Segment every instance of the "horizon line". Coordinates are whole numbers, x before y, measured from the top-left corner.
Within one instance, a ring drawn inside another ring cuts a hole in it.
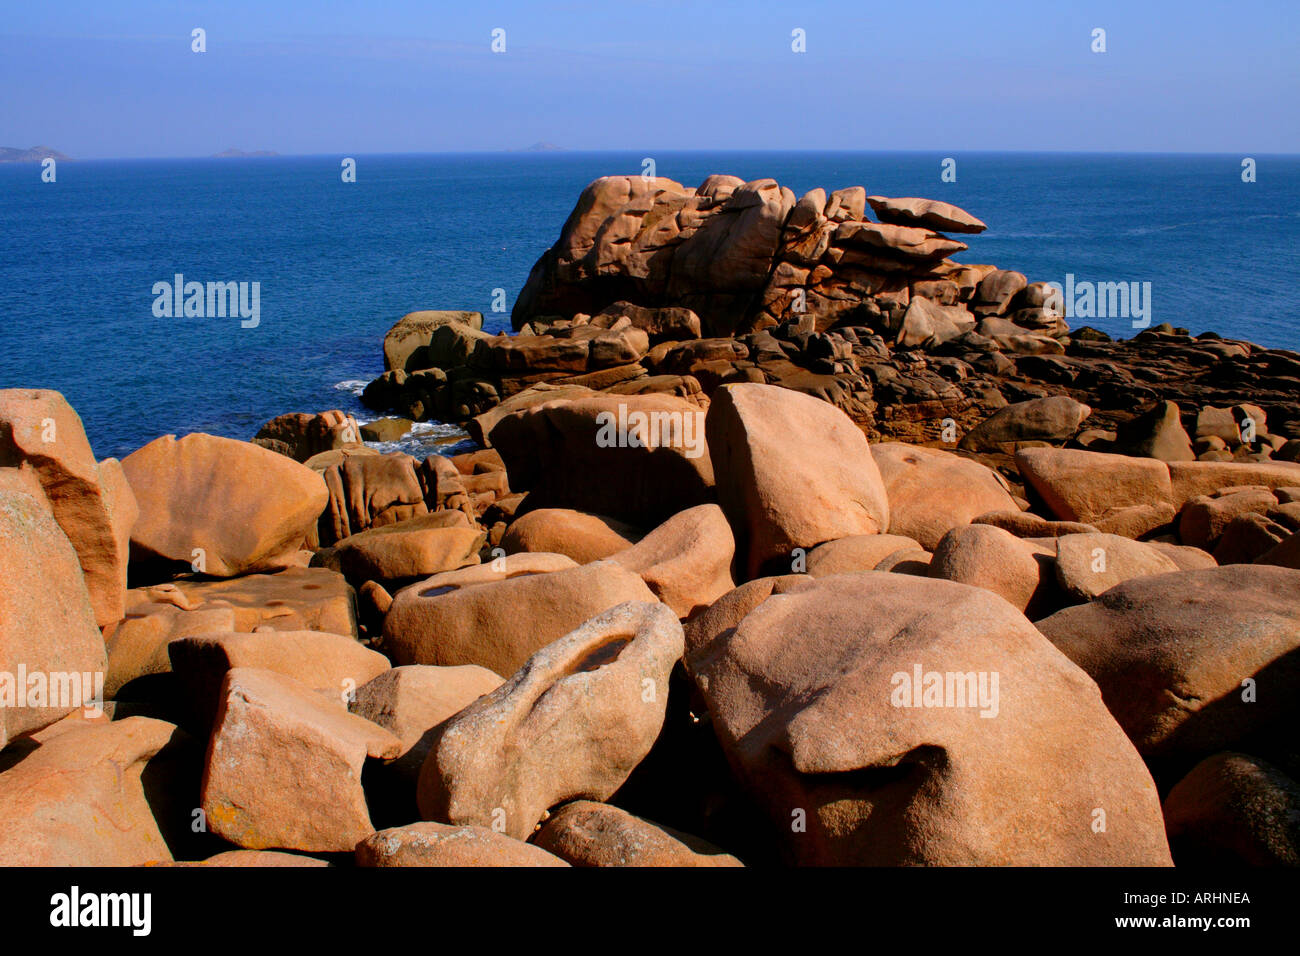
[[[223,156],[214,154],[135,155],[66,157],[65,162],[148,161],[179,160],[264,160],[329,158],[355,156],[376,157],[467,156],[502,155],[543,157],[597,155],[619,155],[632,153],[683,154],[715,154],[856,155],[936,154],[1019,155],[1168,156],[1220,157],[1259,156],[1290,158],[1300,156],[1300,152],[1230,152],[1222,150],[1002,149],[901,148],[895,149],[867,149],[845,148],[811,149],[708,147],[677,147],[657,150],[634,147],[593,149],[560,147],[551,149],[517,148],[499,148],[358,152],[343,151],[284,153],[268,150],[276,155]],[[0,163],[0,166],[39,164],[39,159]],[[51,146],[36,147],[7,147],[17,149],[43,148],[63,152]]]

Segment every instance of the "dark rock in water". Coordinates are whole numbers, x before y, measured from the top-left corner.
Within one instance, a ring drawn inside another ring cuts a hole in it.
[[[420,364],[422,348],[426,350],[434,333],[441,326],[454,323],[482,330],[482,314],[477,312],[457,311],[416,311],[408,314],[399,320],[387,334],[384,341],[385,371],[398,370],[411,371],[418,368],[427,368],[429,364]]]
[[[400,418],[383,418],[360,426],[360,436],[364,441],[377,442],[387,442],[396,441],[411,431],[413,422],[408,419]]]
[[[251,442],[302,462],[320,453],[358,444],[362,439],[361,431],[353,417],[337,409],[317,414],[291,413],[278,416],[261,427]]]

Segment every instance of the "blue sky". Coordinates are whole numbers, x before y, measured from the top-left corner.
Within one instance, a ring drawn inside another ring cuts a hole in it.
[[[1300,152],[1300,0],[1074,2],[1066,0],[763,3],[702,0],[695,2],[396,2],[98,0],[86,2],[7,4],[0,33],[0,146],[51,145],[75,157],[204,156],[228,147],[295,153],[370,153],[514,149],[542,141],[585,150],[762,149],[1087,150],[1257,153]],[[190,52],[190,30],[207,30],[207,53]],[[791,52],[791,30],[806,30],[807,53]],[[506,30],[506,53],[491,53],[491,31]],[[1107,53],[1091,52],[1091,33],[1106,29]]]

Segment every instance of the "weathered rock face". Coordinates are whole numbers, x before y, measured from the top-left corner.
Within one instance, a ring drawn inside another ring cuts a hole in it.
[[[889,198],[878,196],[867,196],[866,200],[881,222],[899,225],[914,226],[958,233],[980,233],[987,228],[984,223],[957,207],[944,202],[917,198]]]
[[[320,472],[328,492],[328,503],[319,518],[318,539],[321,545],[327,546],[374,527],[381,527],[427,514],[429,510],[417,471],[418,462],[410,456],[398,453],[389,455],[357,455],[326,463],[322,460]],[[425,469],[432,472],[438,465],[434,464]],[[437,483],[435,472],[432,482]]]
[[[475,826],[453,826],[432,822],[420,822],[376,832],[360,842],[355,850],[358,867],[564,867],[570,864],[541,848],[483,827]]]
[[[282,454],[303,463],[319,454],[358,445],[362,440],[359,427],[354,417],[339,410],[332,410],[316,414],[290,413],[278,416],[262,426],[251,442]]]
[[[1256,565],[1236,565],[1135,578],[1122,582],[1088,604],[1068,608],[1038,622],[1038,629],[1097,682],[1108,707],[1142,754],[1185,764],[1239,744],[1253,735],[1294,724],[1300,687],[1300,607],[1294,597],[1300,593],[1300,571]]]
[[[385,670],[358,689],[348,708],[354,713],[390,731],[400,739],[404,751],[388,765],[413,796],[420,770],[433,742],[431,731],[438,725],[502,684],[502,678],[490,670],[472,665],[445,667],[409,665]]]
[[[716,641],[738,625],[744,617],[774,594],[802,591],[813,587],[812,575],[796,573],[755,579],[745,583],[724,595],[708,608],[687,621],[684,626],[686,649],[685,663],[688,669],[702,666],[715,653],[723,649]]]
[[[401,370],[408,371],[431,367],[424,361],[433,335],[444,326],[461,326],[481,331],[483,320],[482,313],[463,311],[441,311],[427,310],[408,313],[393,326],[386,335],[383,346],[385,370]]]
[[[175,866],[228,867],[266,867],[309,868],[334,866],[328,861],[301,854],[273,851],[245,850],[233,850],[220,853],[201,861],[171,864]]]
[[[1236,486],[1259,486],[1272,489],[1294,486],[1300,482],[1300,462],[1255,462],[1175,461],[1168,464],[1171,483],[1171,497],[1175,508],[1180,508],[1194,496],[1212,493],[1218,489]]]
[[[608,804],[579,800],[562,806],[531,839],[534,844],[575,866],[600,867],[742,867],[739,860],[702,840],[642,819]]]
[[[237,668],[253,668],[287,676],[345,706],[355,690],[390,669],[385,656],[363,646],[352,637],[315,631],[264,631],[253,633],[228,633],[204,634],[174,639],[166,646],[173,670],[185,687],[186,697],[200,717],[201,726],[210,727],[218,709],[220,692],[227,672]]]
[[[548,808],[571,798],[605,799],[612,795],[649,751],[663,725],[670,673],[684,651],[681,625],[663,604],[634,602],[617,606],[536,653],[512,678],[441,725],[420,776],[418,798],[423,818],[455,824],[491,827],[521,840],[527,837]]]
[[[616,326],[625,317],[634,327],[647,332],[650,343],[656,345],[662,342],[673,342],[700,338],[702,326],[699,317],[690,309],[679,307],[647,308],[628,302],[614,302],[592,318],[592,324],[604,327]]]
[[[326,551],[317,553],[312,563],[340,572],[356,587],[371,579],[382,582],[424,577],[478,563],[480,550],[487,539],[484,532],[471,525],[462,511],[445,511],[412,518],[353,534]]]
[[[246,849],[290,849],[311,852],[349,852],[373,830],[360,781],[365,757],[392,758],[401,754],[401,742],[388,731],[351,713],[289,677],[258,669],[236,668],[226,673],[203,778],[201,804],[210,830]]]
[[[871,535],[858,535],[837,539],[820,545],[808,554],[806,571],[809,575],[817,577],[850,572],[875,570],[882,561],[901,551],[912,552],[924,551],[918,542],[911,538],[893,534],[875,534]]]
[[[766,385],[747,384],[728,387],[715,395],[706,423],[710,451],[713,457],[719,502],[734,528],[748,578],[756,575],[766,562],[790,555],[795,548],[809,549],[835,538],[886,531],[889,526],[889,506],[885,489],[864,435],[842,412],[807,396]]]
[[[205,607],[199,606],[187,611],[172,605],[149,602],[137,606],[138,613],[128,610],[128,617],[107,636],[108,663],[104,689],[106,698],[112,700],[127,700],[149,693],[149,684],[157,684],[160,675],[170,674],[172,670],[168,647],[172,641],[197,634],[233,632],[236,627],[234,610],[228,606]],[[134,597],[138,592],[127,592]]]
[[[475,664],[501,674],[513,674],[534,653],[573,630],[583,622],[626,601],[656,601],[655,596],[637,574],[607,561],[546,573],[520,573],[512,576],[508,567],[501,575],[485,567],[486,574],[457,579],[450,577],[464,572],[451,572],[407,588],[396,594],[384,622],[384,647],[396,663],[447,666]],[[559,556],[517,555],[513,558],[554,558]]]
[[[982,514],[972,519],[972,524],[986,524],[1006,530],[1020,538],[1048,538],[1071,534],[1095,533],[1097,529],[1093,526],[1085,523],[1068,521],[1058,521],[1044,518],[1031,512],[1009,511],[995,511]]]
[[[1238,753],[1220,753],[1205,759],[1171,790],[1163,803],[1167,830],[1176,862],[1180,865],[1201,866],[1300,866],[1300,784],[1264,760]]]
[[[659,600],[669,606],[679,618],[684,618],[709,605],[734,587],[731,568],[735,553],[735,540],[726,518],[718,505],[699,505],[681,512],[648,534],[636,545],[615,555],[612,562],[639,575]]]
[[[1023,274],[1009,270],[995,269],[985,275],[979,282],[972,299],[974,310],[981,315],[1002,315],[1007,312],[1016,295],[1023,291],[1027,286],[1027,279]]]
[[[328,569],[292,567],[272,574],[257,574],[219,581],[179,579],[171,583],[132,590],[128,598],[128,623],[136,616],[176,610],[182,611],[228,609],[235,622],[234,630],[243,632],[266,626],[285,631],[309,630],[356,636],[355,595],[341,575]]]
[[[528,493],[526,509],[568,508],[611,517],[649,528],[679,511],[711,500],[714,472],[705,438],[703,409],[687,401],[669,396],[621,396],[609,395],[563,402],[547,402],[505,417],[492,429],[492,442],[506,463],[511,487]]]
[[[551,402],[593,397],[599,394],[595,389],[580,384],[553,384],[543,381],[515,393],[477,415],[466,423],[466,428],[473,439],[485,448],[494,448],[493,434],[498,424],[508,416]]]
[[[973,524],[952,529],[940,540],[928,569],[928,576],[983,588],[1001,596],[1017,609],[1034,619],[1054,598],[1051,549],[1017,537],[1002,529],[987,525]]]
[[[1218,566],[1213,556],[1198,548],[1182,545],[1177,545],[1164,541],[1152,540],[1145,543],[1171,559],[1180,571],[1199,570]]]
[[[768,178],[744,184],[736,188],[714,213],[677,249],[672,257],[666,292],[701,315],[705,334],[726,334],[738,328],[749,313],[753,297],[763,288],[770,273],[772,259],[781,240],[784,223],[795,202],[794,194]]]
[[[1179,571],[1180,567],[1173,557],[1152,546],[1115,535],[1097,533],[1064,535],[1056,539],[1056,555],[1055,568],[1057,581],[1070,597],[1079,601],[1090,601],[1123,581],[1133,578]]]
[[[1228,525],[1213,552],[1213,556],[1218,564],[1250,563],[1279,546],[1290,535],[1287,527],[1267,516],[1255,513],[1245,513],[1234,518]]]
[[[980,589],[895,574],[865,572],[817,579],[810,588],[769,598],[718,639],[691,666],[730,761],[753,798],[766,808],[790,857],[804,864],[991,864],[1158,865],[1170,863],[1155,785],[1087,676],[1052,648],[1016,610]],[[1105,812],[1106,830],[1095,829],[1098,807]]]
[[[137,501],[116,459],[96,463],[79,417],[58,391],[13,389],[0,391],[0,468],[24,468],[36,479],[54,517],[75,549],[99,627],[107,626],[123,618],[130,534],[138,516]]]
[[[923,550],[913,550],[901,549],[880,561],[875,567],[876,571],[915,575],[924,577],[928,575],[933,558],[932,554]]]
[[[836,236],[843,241],[856,242],[864,246],[891,251],[902,256],[923,260],[935,259],[966,249],[966,244],[937,235],[928,229],[904,226],[864,222],[841,222],[836,229]]]
[[[741,184],[732,177],[711,178],[693,193],[672,180],[613,175],[594,181],[582,194],[557,243],[535,265],[511,317],[516,330],[537,316],[599,313],[614,302],[626,299],[645,305],[673,304],[694,310],[703,320],[705,334],[726,334],[734,330],[750,310],[753,299],[765,283],[795,196],[769,179]]]
[[[267,627],[282,632],[317,631],[356,638],[358,631],[355,594],[340,574],[323,568],[290,568],[275,574],[260,574],[218,581],[179,580],[171,583],[127,591],[126,619],[105,634],[108,653],[108,671],[105,681],[105,694],[112,699],[131,699],[135,692],[133,680],[171,672],[168,644],[174,639],[218,632],[250,632]]]
[[[87,723],[66,730],[41,741],[41,745],[0,774],[0,866],[130,866],[173,859],[149,804],[141,779],[149,761],[171,742],[177,728],[166,722],[143,717],[129,717],[119,721]]]
[[[547,334],[511,337],[503,334],[486,339],[478,344],[467,362],[470,367],[484,374],[507,377],[554,373],[562,376],[613,368],[637,362],[649,349],[648,333],[628,326],[617,329],[606,329],[588,324],[581,327],[551,328]]]
[[[965,435],[960,442],[961,448],[973,451],[995,451],[1002,447],[1028,441],[1063,440],[1073,436],[1081,424],[1091,413],[1091,408],[1063,394],[1009,405],[1000,409]]]
[[[107,665],[104,641],[96,625],[94,613],[75,550],[48,510],[48,504],[30,494],[0,490],[0,748],[13,736],[49,725],[68,713],[90,703],[96,692],[96,676],[101,680]]]
[[[508,553],[543,552],[564,554],[580,564],[607,558],[632,546],[643,535],[638,529],[612,518],[565,509],[542,508],[520,516],[510,524],[501,542],[502,548]]]
[[[1167,400],[1158,403],[1151,409],[1122,424],[1117,431],[1117,446],[1126,453],[1141,457],[1148,457],[1166,461],[1194,460],[1196,456],[1190,438],[1181,423],[1180,409],[1176,403]]]
[[[1016,503],[1007,490],[1005,481],[985,465],[942,450],[891,442],[871,445],[871,454],[880,472],[889,502],[889,533],[913,538],[925,550],[933,550],[950,529],[969,523],[978,516],[990,512],[1017,511]]]
[[[171,435],[159,438],[128,456],[121,463],[140,506],[140,516],[131,533],[132,548],[147,558],[161,558],[190,565],[208,575],[227,577],[284,567],[308,536],[329,498],[324,484],[314,471],[281,455],[252,444],[198,433],[178,439]]]
[[[1210,495],[1199,495],[1188,500],[1181,508],[1178,518],[1178,534],[1184,544],[1208,550],[1215,547],[1232,521],[1240,515],[1251,513],[1265,513],[1277,507],[1278,502],[1275,494],[1267,488],[1257,486],[1223,490]]]
[[[976,324],[970,313],[962,307],[941,305],[919,296],[911,299],[894,335],[893,345],[906,348],[935,348],[952,341],[973,330]]]
[[[1155,460],[1069,449],[1027,448],[1016,452],[1016,463],[1028,486],[1032,487],[1055,517],[1062,520],[1091,523],[1103,531],[1115,530],[1107,524],[1128,509],[1163,508],[1160,513],[1166,521],[1173,518],[1172,491],[1168,464]],[[1164,522],[1153,514],[1138,534]]]

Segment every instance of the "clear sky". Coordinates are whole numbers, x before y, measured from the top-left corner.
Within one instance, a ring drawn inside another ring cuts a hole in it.
[[[11,2],[0,26],[0,146],[50,145],[75,157],[204,156],[229,147],[299,153],[366,153],[517,149],[543,140],[571,149],[837,149],[1190,151],[1241,153],[1300,152],[1300,0],[1003,0],[834,0],[787,3],[729,0],[524,2],[377,0],[94,0]],[[191,53],[191,30],[206,29],[207,53]],[[1091,52],[1093,29],[1106,30],[1106,53]],[[506,53],[491,52],[493,29],[505,29]],[[806,32],[806,53],[793,53],[791,31]]]

